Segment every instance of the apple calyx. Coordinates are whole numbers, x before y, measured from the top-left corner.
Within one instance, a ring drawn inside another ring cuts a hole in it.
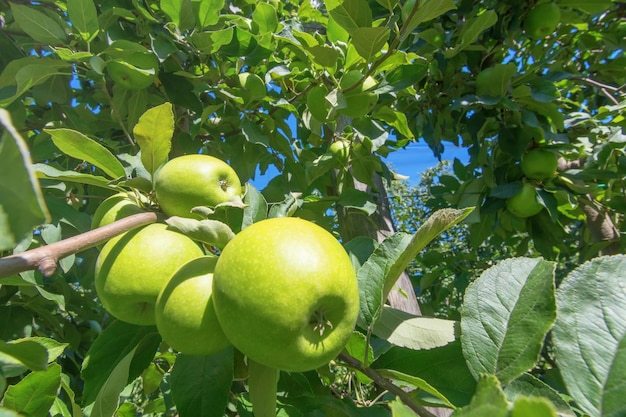
[[[328,328],[329,331],[333,329],[333,325],[331,321],[325,317],[324,311],[320,309],[314,311],[310,319],[309,323],[313,325],[313,330],[319,333],[320,337],[322,337]]]

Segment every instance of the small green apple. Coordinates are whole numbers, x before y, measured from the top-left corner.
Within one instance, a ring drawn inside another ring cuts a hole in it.
[[[187,355],[209,355],[217,352],[230,345],[220,326],[216,316],[211,295],[212,289],[213,273],[217,259],[215,256],[205,256],[190,261],[182,266],[172,277],[165,287],[161,291],[156,302],[155,315],[157,328],[164,341],[168,343],[174,350]]]
[[[96,292],[105,309],[113,316],[128,323],[140,325],[155,325],[154,306],[161,289],[165,286],[176,270],[189,261],[204,255],[203,251],[192,239],[178,232],[168,229],[167,224],[155,223],[144,227],[128,231],[108,241],[103,247],[96,261],[95,272]]]
[[[93,215],[91,225],[92,229],[110,224],[115,221],[131,215],[141,213],[146,211],[140,206],[140,203],[132,193],[120,192],[105,199],[96,209]]]
[[[201,217],[191,213],[192,208],[199,206],[205,206],[214,207],[219,204],[241,196],[242,192],[241,182],[235,171],[225,162],[212,156],[200,154],[193,154],[178,157],[169,161],[157,172],[154,187],[157,200],[162,210],[169,216],[175,216],[197,218]]]
[[[559,7],[556,3],[550,2],[548,3],[541,3],[532,8],[525,18],[523,25],[524,30],[529,37],[533,39],[541,39],[553,33],[559,24],[561,17],[561,12]]]
[[[339,140],[332,143],[329,147],[329,151],[333,157],[343,165],[345,166],[348,162],[349,158],[350,147],[351,143],[346,140]]]
[[[535,148],[522,156],[521,167],[522,171],[527,178],[538,180],[543,180],[551,178],[556,175],[558,166],[558,156],[553,152],[545,149]]]
[[[233,345],[248,357],[264,365],[288,371],[299,372],[315,369],[329,362],[343,349],[354,329],[359,307],[359,295],[355,271],[348,255],[340,243],[323,228],[303,219],[286,217],[263,220],[247,227],[228,243],[219,257],[214,273],[213,296],[216,314],[224,332]]]
[[[509,211],[516,216],[523,218],[531,217],[539,213],[544,207],[536,200],[536,189],[531,183],[524,182],[520,190],[506,201],[506,206]]]

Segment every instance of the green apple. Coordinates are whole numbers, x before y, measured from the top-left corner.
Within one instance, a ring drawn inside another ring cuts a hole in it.
[[[551,178],[555,176],[558,168],[558,156],[553,152],[545,149],[535,148],[522,156],[521,165],[522,171],[527,178],[538,180],[543,180]]]
[[[168,283],[161,291],[157,299],[155,310],[155,316],[157,328],[164,341],[168,343],[174,350],[187,355],[209,355],[217,352],[230,345],[220,326],[216,316],[211,295],[212,289],[213,273],[217,257],[213,256],[206,256],[189,261],[176,271]]]
[[[288,371],[299,372],[315,369],[329,362],[342,350],[350,337],[355,325],[359,307],[359,294],[355,272],[349,257],[340,243],[326,230],[306,220],[288,217],[267,219],[253,224],[238,234],[226,245],[217,262],[213,282],[213,297],[217,317],[227,337],[234,346],[251,359],[263,365]]]
[[[532,8],[525,18],[523,25],[524,30],[529,37],[533,39],[541,39],[553,33],[559,24],[561,17],[561,12],[559,7],[556,3],[550,2],[548,3],[541,3]]]
[[[340,79],[340,86],[341,92],[345,99],[346,107],[338,109],[339,113],[355,118],[362,117],[366,115],[373,110],[378,101],[378,95],[368,90],[370,90],[376,86],[376,80],[370,76],[366,77],[359,86],[351,90],[345,91],[353,86],[363,78],[364,74],[358,70],[350,70]]]
[[[332,143],[329,148],[329,151],[333,157],[343,165],[346,165],[349,159],[350,145],[350,141],[344,140],[339,140]]]
[[[536,200],[536,191],[535,186],[529,183],[524,182],[520,190],[506,201],[506,206],[509,211],[516,216],[523,218],[531,217],[539,213],[544,207]]]
[[[133,194],[124,192],[120,192],[105,199],[96,209],[92,218],[91,228],[93,229],[113,223],[115,221],[131,215],[141,213],[146,211],[139,205],[141,204]]]
[[[169,216],[201,218],[191,213],[192,208],[199,206],[205,206],[214,207],[219,204],[241,196],[242,192],[242,184],[235,171],[225,162],[209,155],[195,154],[177,157],[167,162],[157,173],[154,186],[156,197],[162,210]]]
[[[159,63],[157,58],[152,53],[134,52],[123,57],[115,58],[107,61],[106,66],[107,73],[114,82],[127,89],[133,90],[137,90],[145,88],[151,85],[157,76]]]
[[[96,261],[95,272],[96,292],[104,308],[113,316],[128,323],[140,325],[155,325],[154,305],[161,290],[177,270],[188,261],[205,255],[199,245],[187,236],[169,229],[166,224],[155,223],[129,231],[110,240],[104,245]]]

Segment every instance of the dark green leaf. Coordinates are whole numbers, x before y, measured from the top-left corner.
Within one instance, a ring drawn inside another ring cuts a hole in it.
[[[408,0],[402,7],[403,16],[405,20],[404,25],[404,33],[409,34],[418,26],[422,23],[432,20],[440,16],[450,10],[456,9],[456,7],[452,0],[419,0]],[[415,12],[415,7],[418,10]]]
[[[363,191],[358,190],[354,189],[350,189],[345,191],[340,195],[339,202],[340,205],[346,208],[350,208],[359,210],[369,215],[373,214],[376,210],[377,206],[373,199],[372,195]]]
[[[11,2],[10,4],[14,19],[23,31],[25,32],[35,40],[42,43],[55,45],[64,43],[66,39],[66,34],[64,28],[60,26],[58,22],[42,12],[32,7],[22,5]]]
[[[456,341],[445,346],[429,350],[413,350],[396,347],[385,353],[371,365],[372,369],[390,369],[419,378],[425,381],[453,404],[459,406],[468,404],[473,393],[476,388],[476,381],[470,372],[462,355],[460,341]]]
[[[114,155],[114,154],[101,144],[77,131],[69,129],[61,128],[59,129],[44,129],[44,131],[50,135],[55,145],[64,153],[79,160],[83,160],[99,168],[112,178],[114,179],[126,176],[124,168],[122,164]]]
[[[530,374],[525,374],[510,382],[504,389],[504,391],[509,401],[514,401],[518,398],[523,397],[542,397],[550,401],[557,411],[560,417],[575,417],[576,415],[562,397],[560,393],[544,382]]]
[[[12,249],[39,225],[50,220],[50,216],[42,195],[39,183],[35,177],[27,146],[12,124],[9,114],[4,109],[0,109],[0,122],[5,130],[0,139],[0,162],[5,172],[10,172],[11,175],[0,175],[0,251]]]
[[[83,393],[83,404],[88,405],[95,401],[105,383],[118,364],[132,351],[138,348],[135,355],[133,356],[127,383],[141,374],[151,361],[161,340],[155,328],[150,326],[136,326],[119,321],[115,321],[108,326],[96,339],[89,349],[82,366],[81,374],[85,383]]]
[[[31,370],[36,371],[46,370],[48,363],[48,353],[45,347],[33,340],[29,339],[24,339],[8,343],[0,340],[0,351],[12,357]]]
[[[167,160],[171,147],[171,143],[174,130],[174,117],[172,104],[167,102],[147,110],[139,119],[133,130],[133,133],[137,142],[141,149],[141,159],[145,168],[152,174]]]
[[[229,348],[215,354],[207,356],[192,356],[178,355],[171,376],[171,386],[173,398],[181,417],[222,417],[228,401],[230,388],[233,380],[233,349]]]
[[[557,292],[558,316],[553,332],[553,339],[557,353],[556,360],[568,391],[579,407],[591,416],[620,416],[626,413],[626,333],[626,292],[623,287],[626,280],[626,255],[616,255],[597,258],[582,265],[568,275],[561,284]]]
[[[30,417],[47,417],[48,413],[54,402],[61,382],[61,366],[57,364],[52,364],[47,370],[37,371],[31,373],[16,384],[8,387],[3,399],[3,406],[10,408]]]
[[[463,351],[469,367],[476,378],[483,373],[495,374],[505,385],[534,366],[539,357],[545,336],[554,323],[556,315],[554,280],[555,264],[538,258],[516,258],[506,260],[487,270],[467,288],[461,320]]]
[[[78,31],[82,39],[89,42],[95,38],[99,31],[99,27],[97,11],[93,0],[67,0],[67,9],[72,27]]]
[[[131,363],[133,359],[138,346],[134,346],[113,368],[106,378],[99,390],[90,413],[90,417],[113,417],[119,403],[119,396],[128,383]]]

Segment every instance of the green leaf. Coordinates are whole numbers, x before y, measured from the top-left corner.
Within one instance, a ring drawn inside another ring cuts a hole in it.
[[[482,33],[483,32],[496,24],[498,17],[496,12],[492,10],[487,10],[480,14],[472,18],[465,23],[462,27],[460,35],[460,41],[453,49],[446,51],[444,55],[448,58],[455,56],[459,52],[476,42]]]
[[[65,43],[66,39],[66,34],[64,28],[60,26],[58,22],[50,17],[46,14],[37,10],[37,9],[12,2],[10,4],[14,19],[21,29],[36,41],[46,44],[56,45]]]
[[[167,159],[171,148],[174,129],[174,117],[172,104],[167,102],[147,110],[140,118],[133,130],[134,136],[141,150],[141,160],[148,173],[153,174]]]
[[[232,230],[227,224],[220,221],[207,219],[205,220],[199,220],[174,216],[172,216],[164,221],[172,228],[190,237],[195,240],[223,249],[227,242],[231,240],[235,235]]]
[[[417,350],[395,347],[384,353],[370,367],[377,370],[384,369],[397,371],[426,381],[429,385],[456,406],[461,406],[469,403],[471,397],[476,388],[476,381],[470,372],[462,355],[461,344],[458,340],[445,346],[427,350]]]
[[[403,90],[412,86],[426,76],[428,70],[428,66],[424,64],[407,64],[403,65],[400,65],[390,71],[386,74],[383,82],[374,91],[375,93],[380,94]]]
[[[384,240],[358,271],[357,275],[359,283],[360,301],[359,323],[364,327],[373,323],[379,318],[383,303],[389,293],[402,273],[425,246],[439,234],[463,220],[472,210],[441,209],[434,213],[417,231],[413,236],[402,233],[397,233]]]
[[[233,348],[228,348],[215,354],[206,356],[194,356],[178,355],[171,374],[171,384],[172,396],[178,410],[180,417],[222,417],[229,399],[229,394],[233,378]]]
[[[598,257],[580,266],[569,274],[562,282],[557,292],[558,318],[553,330],[553,341],[557,353],[556,360],[568,391],[579,407],[591,416],[606,416],[617,417],[626,413],[626,328],[626,292],[623,287],[626,280],[626,255]]]
[[[258,26],[259,30],[259,34],[272,33],[275,31],[278,26],[278,19],[276,9],[271,5],[267,3],[257,3],[254,10],[252,14],[252,21]]]
[[[482,417],[486,416],[493,417],[508,417],[508,405],[505,397],[500,387],[500,383],[496,377],[492,375],[480,375],[476,391],[469,405],[458,410],[453,413],[451,417]]]
[[[60,127],[59,129],[44,129],[44,131],[50,135],[55,145],[64,153],[74,158],[85,161],[99,168],[112,178],[116,179],[127,175],[121,162],[116,158],[114,154],[101,144],[77,131]]]
[[[208,54],[212,54],[220,50],[221,47],[230,44],[233,39],[234,33],[234,29],[230,27],[225,29],[215,31],[197,32],[191,35],[191,40],[194,46],[203,52]]]
[[[90,417],[111,417],[114,415],[119,403],[119,396],[129,382],[129,376],[131,363],[133,359],[138,346],[134,346],[113,368],[106,378],[99,390],[90,413]]]
[[[219,20],[220,15],[219,12],[224,6],[224,0],[202,0],[194,2],[197,7],[197,23],[200,28],[204,28],[208,26],[215,25]]]
[[[249,183],[246,183],[246,190],[243,199],[245,206],[243,210],[243,219],[241,228],[243,229],[248,226],[256,222],[267,218],[268,210],[268,205],[262,193],[259,192],[254,186]]]
[[[511,381],[533,367],[539,357],[545,336],[554,323],[556,316],[554,277],[555,264],[538,258],[517,258],[504,260],[486,271],[466,289],[461,320],[463,351],[469,367],[476,378],[483,373],[495,374],[505,384]]]
[[[37,178],[42,178],[79,183],[82,184],[92,185],[104,188],[110,189],[114,188],[110,181],[105,177],[81,173],[74,171],[61,171],[51,166],[43,164],[33,164]]]
[[[559,417],[573,417],[577,416],[567,403],[556,390],[539,379],[530,374],[525,374],[520,377],[510,382],[504,389],[507,399],[512,402],[519,398],[530,397],[542,397],[550,401],[558,413]]]
[[[132,362],[127,383],[141,374],[145,370],[153,358],[161,339],[154,326],[138,326],[118,321],[114,321],[99,335],[88,350],[82,365],[81,375],[85,383],[83,391],[83,404],[88,405],[95,401],[107,380],[121,361],[132,351],[137,350]]]
[[[390,31],[384,27],[361,27],[353,30],[352,35],[352,43],[360,56],[369,61],[375,56],[381,53],[381,52],[388,40]]]
[[[611,8],[612,4],[613,4],[612,0],[559,0],[558,3],[560,7],[577,9],[585,13],[592,14],[602,13]]]
[[[64,61],[45,58],[27,57],[12,62],[7,66],[0,77],[0,88],[15,85],[15,90],[8,88],[3,89],[9,94],[13,92],[13,95],[0,95],[0,106],[7,106],[17,99],[32,87],[44,83],[50,78],[56,75],[69,75],[71,67],[70,63]]]
[[[515,400],[509,417],[558,417],[552,405],[547,399],[539,397],[520,397]]]
[[[392,370],[378,370],[379,374],[384,377],[393,380],[398,384],[398,382],[402,382],[410,384],[414,388],[433,396],[442,402],[446,406],[453,409],[456,408],[445,396],[427,382],[421,378],[399,372]]]
[[[30,417],[47,417],[48,413],[54,402],[61,382],[61,367],[57,364],[52,364],[47,370],[37,371],[31,373],[15,385],[9,386],[4,395],[3,402],[3,406],[10,408]]]
[[[456,9],[455,3],[451,0],[419,0],[410,0],[403,4],[403,17],[406,19],[403,25],[403,33],[407,36],[422,23],[432,20],[440,16],[450,10]],[[412,13],[416,6],[418,10],[412,14]]]
[[[7,343],[0,340],[0,352],[7,354],[31,370],[36,371],[46,370],[48,363],[48,353],[45,347],[31,339],[23,339]]]
[[[383,306],[380,318],[373,327],[372,332],[375,335],[397,346],[413,349],[431,349],[437,347],[443,346],[456,340],[458,331],[458,323],[451,320],[417,316],[388,306]]]
[[[366,0],[345,0],[341,2],[334,0],[325,2],[330,14],[334,21],[338,23],[342,27],[350,34],[359,27],[372,27],[372,12]]]
[[[366,192],[354,189],[349,189],[341,193],[338,203],[343,207],[347,208],[356,209],[361,211],[369,215],[373,214],[376,210],[377,206],[373,199],[372,195]]]
[[[72,27],[78,31],[82,39],[89,42],[95,38],[99,31],[99,25],[97,11],[93,0],[67,0],[67,11]]]
[[[162,11],[168,16],[181,32],[191,28],[195,25],[195,18],[192,5],[192,0],[160,0],[160,6]]]
[[[10,175],[0,175],[0,251],[12,249],[23,239],[29,235],[39,225],[50,221],[50,215],[43,198],[39,183],[35,176],[28,148],[26,144],[12,124],[10,116],[6,110],[0,108],[0,122],[4,127],[5,131],[0,138],[0,161],[3,171],[10,172]]]

